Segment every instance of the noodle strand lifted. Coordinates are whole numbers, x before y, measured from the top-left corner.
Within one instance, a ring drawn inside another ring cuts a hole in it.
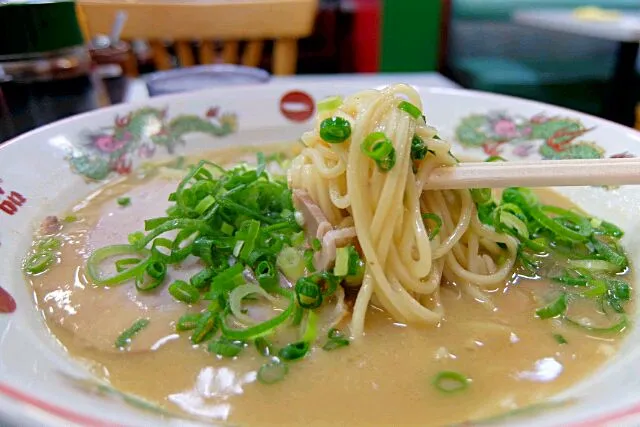
[[[303,135],[302,140],[306,147],[293,162],[288,176],[291,188],[305,191],[324,214],[334,229],[354,226],[359,246],[366,263],[365,274],[356,299],[351,320],[351,333],[355,339],[363,334],[367,309],[372,301],[380,305],[398,321],[415,323],[438,324],[445,312],[440,305],[439,289],[443,279],[457,283],[476,295],[481,290],[502,285],[510,275],[516,259],[518,243],[513,237],[499,233],[480,222],[469,190],[443,191],[422,191],[424,183],[434,168],[455,165],[457,161],[450,152],[450,144],[440,139],[435,129],[427,125],[423,117],[416,117],[400,105],[407,102],[423,111],[419,94],[408,85],[395,85],[382,90],[369,90],[352,95],[334,110],[319,112],[315,129]],[[395,152],[391,168],[384,168],[363,150],[363,143],[374,133],[382,133],[391,143]],[[340,118],[348,121],[352,131],[347,139],[339,143],[329,143],[320,136],[320,124],[328,118]],[[417,136],[427,146],[428,153],[418,159],[412,157],[412,143]],[[437,216],[441,221],[439,233],[430,237],[425,218]]]

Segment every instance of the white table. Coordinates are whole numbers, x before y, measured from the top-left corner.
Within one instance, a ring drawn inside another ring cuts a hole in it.
[[[420,86],[431,87],[454,88],[459,88],[460,86],[438,73],[434,72],[427,72],[423,73],[395,73],[373,74],[334,74],[312,75],[276,76],[273,77],[268,84],[273,84],[299,82],[347,82],[351,81],[366,82],[372,87],[390,83],[391,82],[400,82]],[[135,102],[147,99],[149,95],[143,79],[133,79],[130,82],[123,102]]]
[[[618,42],[625,42],[638,43],[640,40],[640,12],[627,12],[621,13],[619,19],[603,21],[597,21],[580,19],[576,18],[572,11],[568,10],[535,10],[530,10],[516,11],[513,16],[513,20],[518,23],[539,28],[576,34],[610,40]],[[640,10],[640,1],[638,5]]]
[[[549,10],[533,10],[516,11],[513,16],[513,20],[520,24],[538,28],[599,38],[618,42],[619,44],[610,95],[606,103],[607,115],[610,119],[632,127],[635,120],[634,112],[637,101],[635,94],[637,90],[636,68],[640,39],[640,12],[633,12],[621,11],[618,19],[603,21],[577,19],[572,10],[553,9]],[[640,0],[638,4],[640,10]]]

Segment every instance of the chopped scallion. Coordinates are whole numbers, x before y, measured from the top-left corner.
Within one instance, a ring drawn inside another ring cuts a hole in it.
[[[266,363],[261,366],[258,372],[257,377],[261,383],[270,385],[280,381],[284,379],[288,372],[288,366],[277,358],[273,358],[271,361]]]
[[[536,310],[536,315],[541,319],[546,319],[556,317],[562,315],[566,312],[567,308],[567,294],[562,294],[555,300],[546,306]]]
[[[415,119],[417,119],[422,116],[422,113],[419,108],[412,104],[412,103],[405,101],[401,101],[398,105],[399,109],[404,111],[414,118]]]
[[[453,393],[462,391],[468,388],[471,381],[468,377],[458,372],[452,371],[441,371],[433,378],[432,383],[437,390],[446,393]]]
[[[340,117],[332,117],[321,121],[319,135],[325,141],[331,143],[341,143],[347,140],[351,135],[351,124],[347,119]]]
[[[138,319],[132,326],[121,333],[118,337],[115,342],[115,347],[121,349],[129,345],[133,337],[136,335],[150,323],[148,319]]]
[[[176,280],[169,286],[168,290],[171,295],[177,300],[188,304],[192,304],[196,302],[200,299],[200,294],[198,290],[193,286],[184,281],[180,280]]]

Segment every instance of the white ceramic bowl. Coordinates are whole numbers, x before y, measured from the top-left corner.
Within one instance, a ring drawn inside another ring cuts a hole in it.
[[[310,125],[315,101],[330,95],[351,93],[365,88],[351,82],[347,84],[305,84],[303,89],[287,84],[221,89],[205,92],[156,98],[143,105],[121,105],[74,117],[30,132],[0,147],[0,421],[20,425],[185,425],[186,421],[164,418],[126,403],[117,394],[88,392],[92,387],[85,370],[67,356],[56,340],[48,332],[22,276],[20,266],[36,225],[46,214],[62,212],[100,185],[100,180],[127,173],[143,161],[158,160],[177,154],[192,153],[226,145],[294,140]],[[568,110],[513,98],[460,90],[418,88],[422,94],[428,121],[438,127],[443,137],[457,142],[455,153],[481,157],[499,153],[510,160],[579,157],[607,157],[640,154],[640,133],[600,119]],[[510,425],[555,425],[559,426],[640,425],[640,330],[632,328],[617,355],[596,373],[537,409],[498,422]],[[613,218],[626,232],[625,244],[634,265],[639,266],[640,248],[640,192],[635,186],[617,189],[576,188],[560,190],[588,212],[606,218]]]

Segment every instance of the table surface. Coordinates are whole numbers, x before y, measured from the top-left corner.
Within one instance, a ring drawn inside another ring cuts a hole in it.
[[[293,83],[298,83],[303,84],[307,82],[319,83],[342,82],[356,81],[361,82],[365,81],[372,87],[393,83],[405,83],[418,86],[450,88],[460,88],[460,86],[438,73],[434,72],[428,72],[424,73],[394,73],[372,74],[334,74],[312,75],[276,76],[273,77],[268,84]],[[139,102],[149,98],[149,95],[144,80],[140,78],[130,80],[127,91],[124,96],[123,102]]]
[[[514,21],[521,24],[539,28],[565,32],[611,40],[621,42],[640,42],[640,12],[634,12],[620,11],[618,19],[603,21],[586,20],[576,18],[573,10],[554,9],[556,10],[532,9],[534,10],[520,10],[515,12],[513,16]]]

